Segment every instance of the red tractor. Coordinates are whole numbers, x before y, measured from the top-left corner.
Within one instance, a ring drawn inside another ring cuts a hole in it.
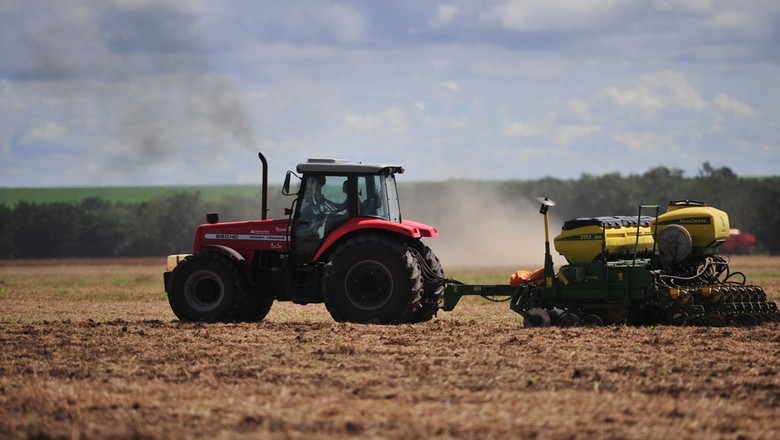
[[[207,214],[207,223],[196,227],[192,254],[169,256],[164,281],[170,305],[175,315],[182,321],[255,322],[264,319],[275,300],[302,304],[323,303],[335,321],[390,324],[427,321],[433,318],[443,303],[445,279],[439,259],[420,239],[439,235],[433,226],[402,219],[394,175],[404,172],[400,165],[354,163],[331,159],[311,159],[297,166],[298,175],[288,170],[282,190],[283,194],[295,196],[290,209],[284,210],[288,218],[267,220],[267,161],[260,152],[263,169],[261,221],[220,222],[217,213]],[[300,179],[298,190],[291,193],[291,181],[294,176]]]
[[[729,237],[726,240],[721,247],[721,252],[725,254],[752,254],[756,251],[757,245],[757,240],[755,234],[741,232],[739,229],[730,229]]]

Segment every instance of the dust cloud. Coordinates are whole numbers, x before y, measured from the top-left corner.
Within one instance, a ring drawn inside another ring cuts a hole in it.
[[[399,189],[404,218],[430,224],[438,229],[440,237],[426,240],[426,244],[433,249],[445,268],[450,267],[515,267],[519,269],[534,269],[544,264],[544,221],[534,195],[520,196],[506,196],[490,185],[477,182],[450,181],[442,183],[430,183],[409,188],[402,185]],[[550,241],[559,233],[563,222],[555,217],[551,210],[550,221]],[[554,250],[551,242],[553,258],[557,266],[565,261]]]

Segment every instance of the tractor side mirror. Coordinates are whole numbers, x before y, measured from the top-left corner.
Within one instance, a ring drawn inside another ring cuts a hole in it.
[[[288,171],[285,178],[282,191],[283,195],[286,195],[297,194],[297,190],[291,194],[290,190],[291,182],[291,177],[294,173],[292,171]]]
[[[289,193],[290,179],[290,174],[289,170],[286,174],[285,180],[284,180],[282,193],[285,195],[288,195]]]

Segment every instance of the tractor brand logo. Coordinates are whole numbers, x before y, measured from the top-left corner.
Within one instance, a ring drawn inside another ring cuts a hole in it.
[[[213,235],[215,239],[221,239],[234,240],[239,238],[239,234],[208,234],[207,233],[206,238],[212,238],[208,235]]]
[[[262,235],[269,234],[270,232],[266,230],[250,230],[252,231],[248,231],[252,234],[258,234]]]
[[[704,225],[712,223],[710,217],[694,217],[692,218],[683,218],[671,223],[675,223],[683,225]]]
[[[205,234],[205,239],[224,240],[240,240],[263,241],[286,241],[287,237],[286,236],[272,235],[248,234]]]

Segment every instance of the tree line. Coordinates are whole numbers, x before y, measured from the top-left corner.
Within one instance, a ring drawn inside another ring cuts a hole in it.
[[[121,203],[93,197],[74,203],[59,202],[45,203],[20,202],[11,208],[0,204],[0,259],[48,258],[90,258],[158,256],[191,251],[194,228],[205,221],[205,212],[210,211],[222,211],[224,219],[240,219],[259,218],[256,199],[228,198],[216,204],[203,202],[198,192],[179,192],[142,203]]]
[[[640,204],[659,204],[664,213],[667,202],[681,199],[700,200],[727,212],[732,226],[757,235],[760,251],[780,255],[780,177],[754,178],[740,178],[728,168],[715,168],[705,161],[697,176],[687,179],[681,170],[658,167],[639,175],[623,176],[617,173],[598,176],[584,174],[578,179],[558,179],[550,177],[531,181],[478,182],[457,180],[398,185],[405,217],[414,219],[419,206],[433,207],[462,202],[458,197],[458,187],[467,187],[490,193],[500,201],[524,200],[535,203],[535,196],[548,196],[558,203],[553,213],[563,219],[603,215],[635,215]],[[257,198],[229,197],[217,203],[203,201],[198,192],[180,192],[141,203],[112,202],[99,198],[89,198],[73,203],[58,202],[48,203],[19,202],[13,208],[0,204],[0,259],[42,258],[90,258],[158,256],[191,251],[194,227],[205,222],[205,212],[219,211],[222,220],[240,220],[260,218]],[[280,218],[283,207],[289,207],[292,200],[270,190],[269,218]]]

